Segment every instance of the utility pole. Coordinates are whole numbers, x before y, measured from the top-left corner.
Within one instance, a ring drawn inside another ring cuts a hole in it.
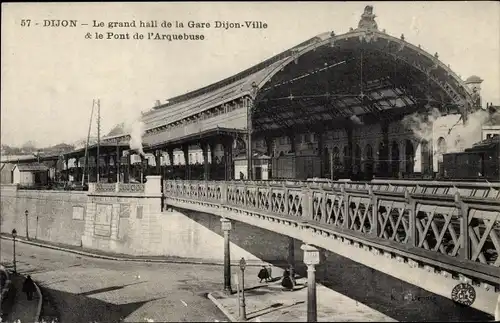
[[[97,156],[96,160],[97,174],[97,181],[99,184],[100,180],[100,99],[98,99],[97,102]]]
[[[94,108],[95,104],[95,100],[93,100],[90,118],[88,132],[87,140],[85,149],[84,170],[82,177],[82,187],[84,184],[85,175],[86,171],[88,174],[88,149],[90,137],[92,121],[93,117]],[[90,179],[90,177],[87,178]]]

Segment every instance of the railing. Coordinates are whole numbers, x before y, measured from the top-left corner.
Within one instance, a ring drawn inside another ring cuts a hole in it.
[[[145,189],[145,184],[127,183],[89,183],[89,192],[104,193],[114,193],[118,192],[127,193],[144,193]]]
[[[480,279],[500,284],[500,238],[500,184],[437,182],[388,181],[319,183],[311,182],[284,182],[234,181],[230,182],[200,181],[164,181],[164,193],[166,197],[197,201],[222,206],[236,207],[261,214],[267,214],[299,222],[305,221],[310,225],[330,231],[349,235],[370,245],[396,253],[411,255],[424,262],[428,258],[459,274],[464,270]]]

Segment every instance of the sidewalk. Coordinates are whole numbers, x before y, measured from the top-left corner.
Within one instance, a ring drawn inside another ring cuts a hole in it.
[[[265,284],[261,284],[245,288],[245,297],[247,320],[254,322],[307,322],[307,293],[306,278],[297,279],[297,285],[295,291],[282,291],[281,280]],[[396,322],[396,320],[321,285],[317,283],[317,322],[329,322],[333,321],[346,322],[352,322],[356,321],[365,322],[381,321],[386,322]],[[237,293],[227,296],[220,292],[212,292],[208,296],[224,313],[231,322],[239,321],[239,307]]]
[[[24,281],[24,277],[15,274],[11,274],[12,284],[11,288],[15,289],[15,293],[14,298],[13,305],[6,317],[6,322],[15,322],[18,320],[23,323],[34,322],[38,319],[39,312],[40,310],[41,300],[38,293],[34,293],[33,300],[29,301],[27,299],[26,294],[22,292],[22,288]]]

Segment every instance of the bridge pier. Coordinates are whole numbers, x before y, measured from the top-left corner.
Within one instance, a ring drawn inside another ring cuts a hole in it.
[[[232,295],[231,280],[231,275],[230,252],[230,231],[232,227],[232,224],[230,220],[226,218],[222,218],[221,221],[222,225],[222,229],[224,233],[224,293],[228,295]]]

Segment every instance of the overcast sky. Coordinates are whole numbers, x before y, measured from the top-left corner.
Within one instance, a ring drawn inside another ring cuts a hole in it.
[[[228,77],[323,32],[334,30],[336,34],[347,32],[350,27],[356,28],[365,5],[372,4],[379,28],[398,38],[403,32],[406,40],[432,53],[438,52],[440,59],[464,79],[473,74],[483,77],[483,102],[500,103],[500,4],[496,2],[347,2],[205,3],[52,3],[2,4],[1,73],[1,144],[20,145],[29,140],[35,141],[39,147],[86,138],[91,107],[93,98],[101,98],[102,133],[107,133],[114,124],[132,118],[138,111],[150,109],[157,100],[165,100]],[[94,21],[129,21],[138,20],[196,21],[212,23],[216,20],[231,21],[258,20],[267,23],[268,29],[199,30],[191,29],[176,30],[168,29],[113,29],[118,32],[203,33],[205,41],[178,42],[138,40],[88,40],[83,37],[88,32],[106,32],[110,30],[90,27]],[[43,19],[74,19],[90,25],[74,28],[43,28]],[[30,27],[21,27],[21,19],[32,19]]]

